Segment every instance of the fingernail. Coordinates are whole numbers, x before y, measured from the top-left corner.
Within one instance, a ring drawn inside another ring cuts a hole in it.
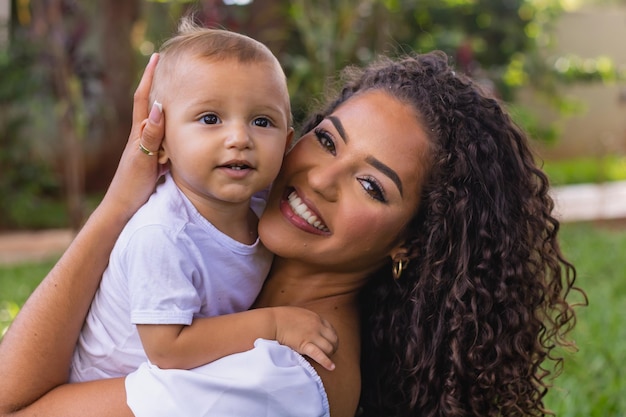
[[[150,121],[156,124],[157,124],[161,121],[162,115],[162,104],[156,101],[155,101],[151,109],[149,116]]]

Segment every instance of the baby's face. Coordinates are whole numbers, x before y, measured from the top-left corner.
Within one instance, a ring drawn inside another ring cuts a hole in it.
[[[286,144],[292,133],[289,123],[290,111],[288,94],[283,74],[270,63],[241,63],[236,60],[214,61],[198,58],[185,58],[185,62],[179,62],[175,74],[166,82],[170,85],[164,91],[166,97],[156,97],[163,104],[166,132],[161,161],[169,160],[173,177],[179,186],[190,199],[209,200],[213,202],[238,203],[247,202],[252,194],[269,186],[279,172]]]

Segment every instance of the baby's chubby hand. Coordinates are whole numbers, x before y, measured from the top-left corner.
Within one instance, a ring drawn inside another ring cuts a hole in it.
[[[296,307],[273,307],[276,327],[276,340],[282,344],[288,346],[297,352],[310,358],[318,363],[326,369],[330,371],[334,370],[335,364],[330,358],[336,351],[338,347],[338,337],[336,332],[332,325],[316,313],[304,308]]]

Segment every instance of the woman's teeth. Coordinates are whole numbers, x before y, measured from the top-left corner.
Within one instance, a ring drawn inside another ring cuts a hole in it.
[[[329,229],[319,220],[317,216],[313,214],[297,195],[295,191],[292,191],[288,197],[289,204],[293,211],[300,217],[306,221],[306,222],[319,230],[326,232],[329,232]]]

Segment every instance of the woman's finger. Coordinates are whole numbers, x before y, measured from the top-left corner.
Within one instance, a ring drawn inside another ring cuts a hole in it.
[[[159,151],[164,134],[164,127],[162,111],[162,106],[156,101],[152,106],[148,119],[144,123],[139,146],[141,151],[148,156],[158,156]]]
[[[147,65],[143,75],[134,95],[133,123],[127,144],[122,154],[118,167],[102,203],[112,202],[119,209],[123,209],[129,218],[148,198],[154,189],[156,182],[163,170],[159,165],[157,155],[164,132],[164,121],[159,111],[154,112],[154,106],[150,118],[146,119],[148,115],[148,101],[155,68],[158,61],[158,55],[154,54]]]
[[[132,129],[129,138],[129,142],[133,141],[141,135],[141,130],[142,122],[148,117],[149,101],[149,97],[154,73],[158,60],[158,54],[154,53],[151,57],[145,69],[139,84],[134,94],[133,101],[133,106]]]

